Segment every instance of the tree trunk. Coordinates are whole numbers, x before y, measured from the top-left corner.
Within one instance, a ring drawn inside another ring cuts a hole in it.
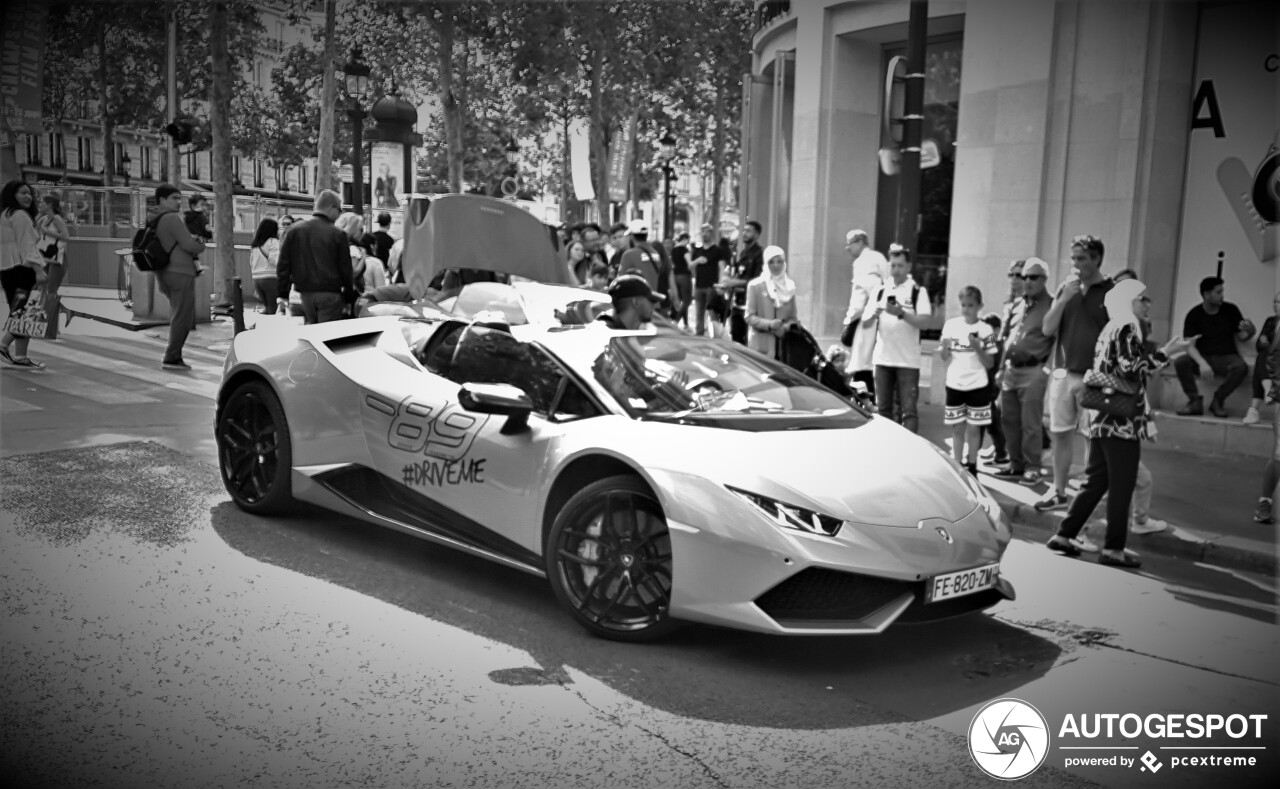
[[[336,13],[336,0],[325,0],[325,27],[321,65],[322,81],[317,159],[318,166],[315,190],[317,194],[323,189],[335,189],[337,185],[333,169],[335,134],[335,106],[337,95],[336,77],[334,71],[336,43],[335,39]]]
[[[569,137],[569,110],[566,102],[563,112],[561,133],[562,155],[562,165],[560,177],[560,221],[566,225],[570,224],[569,219],[571,168]]]
[[[214,193],[214,236],[215,248],[214,271],[215,291],[219,293],[217,301],[221,304],[229,303],[235,284],[229,281],[235,275],[234,250],[234,209],[232,175],[232,153],[230,119],[232,74],[228,44],[228,15],[227,0],[214,0],[210,8],[210,52],[211,56],[210,117],[212,140],[212,170]]]
[[[443,10],[438,17],[431,17],[431,23],[438,37],[439,93],[442,107],[447,149],[447,161],[450,192],[457,193],[463,192],[463,174],[464,156],[463,135],[464,103],[460,89],[455,89],[452,57],[454,46],[454,20],[449,10]]]
[[[592,157],[591,166],[593,171],[596,195],[593,207],[593,220],[599,222],[605,221],[605,207],[608,203],[608,141],[606,135],[603,100],[604,99],[603,72],[605,57],[603,47],[597,44],[591,52],[589,84],[590,108],[590,129],[589,138]]]
[[[107,54],[106,47],[108,27],[105,16],[99,20],[97,47],[98,51],[97,74],[99,102],[99,114],[101,118],[101,124],[103,155],[103,186],[114,186],[115,168],[113,138],[113,125],[111,121],[107,75]],[[113,224],[113,219],[110,215],[112,202],[109,196],[106,201],[108,216],[108,224]]]
[[[713,225],[715,236],[718,240],[720,230],[721,196],[724,173],[725,121],[724,116],[725,95],[726,85],[723,77],[717,80],[715,99],[713,107],[713,121],[715,125],[713,134],[712,155],[712,176],[713,184],[710,216],[705,220]]]

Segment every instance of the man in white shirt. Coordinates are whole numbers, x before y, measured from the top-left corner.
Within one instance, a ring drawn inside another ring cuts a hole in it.
[[[889,250],[890,279],[874,296],[863,321],[864,329],[871,320],[876,325],[876,342],[872,357],[875,373],[877,411],[882,416],[894,419],[913,432],[918,432],[917,406],[921,361],[920,330],[928,325],[931,319],[931,306],[928,292],[911,278],[910,250],[895,244]]]
[[[874,328],[867,332],[857,332],[869,300],[880,290],[888,274],[888,263],[884,256],[871,247],[866,230],[852,229],[846,235],[846,249],[850,255],[852,270],[852,288],[841,339],[843,344],[850,349],[847,371],[853,374],[854,380],[865,382],[869,393],[875,395],[872,353],[875,337]]]

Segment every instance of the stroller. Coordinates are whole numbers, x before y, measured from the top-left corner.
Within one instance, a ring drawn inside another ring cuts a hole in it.
[[[850,384],[848,376],[824,354],[818,342],[808,330],[798,324],[793,324],[779,340],[777,358],[785,364],[813,379],[844,397],[862,402],[865,394],[858,391]]]

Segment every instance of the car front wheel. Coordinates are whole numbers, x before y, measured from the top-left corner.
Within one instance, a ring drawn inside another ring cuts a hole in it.
[[[264,381],[249,381],[235,389],[223,409],[218,421],[216,435],[222,479],[235,504],[250,513],[261,514],[280,512],[291,500],[291,442],[283,408],[272,389]]]
[[[588,485],[571,498],[557,516],[549,536],[545,567],[557,598],[584,627],[595,635],[622,641],[647,641],[665,636],[678,625],[669,615],[672,581],[672,549],[669,531],[658,501],[640,480],[627,476],[613,476]]]

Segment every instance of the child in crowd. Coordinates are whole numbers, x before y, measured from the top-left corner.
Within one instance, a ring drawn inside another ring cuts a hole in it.
[[[946,366],[946,401],[944,422],[952,427],[952,446],[954,458],[976,477],[981,427],[992,424],[992,397],[988,379],[988,369],[994,364],[995,344],[994,332],[990,325],[978,319],[983,304],[981,292],[975,286],[965,286],[959,293],[961,315],[947,320],[942,329],[940,355]],[[966,442],[968,449],[965,457]]]
[[[590,289],[602,292],[607,290],[609,282],[608,273],[609,273],[608,266],[602,263],[595,263],[590,268],[587,285]]]

